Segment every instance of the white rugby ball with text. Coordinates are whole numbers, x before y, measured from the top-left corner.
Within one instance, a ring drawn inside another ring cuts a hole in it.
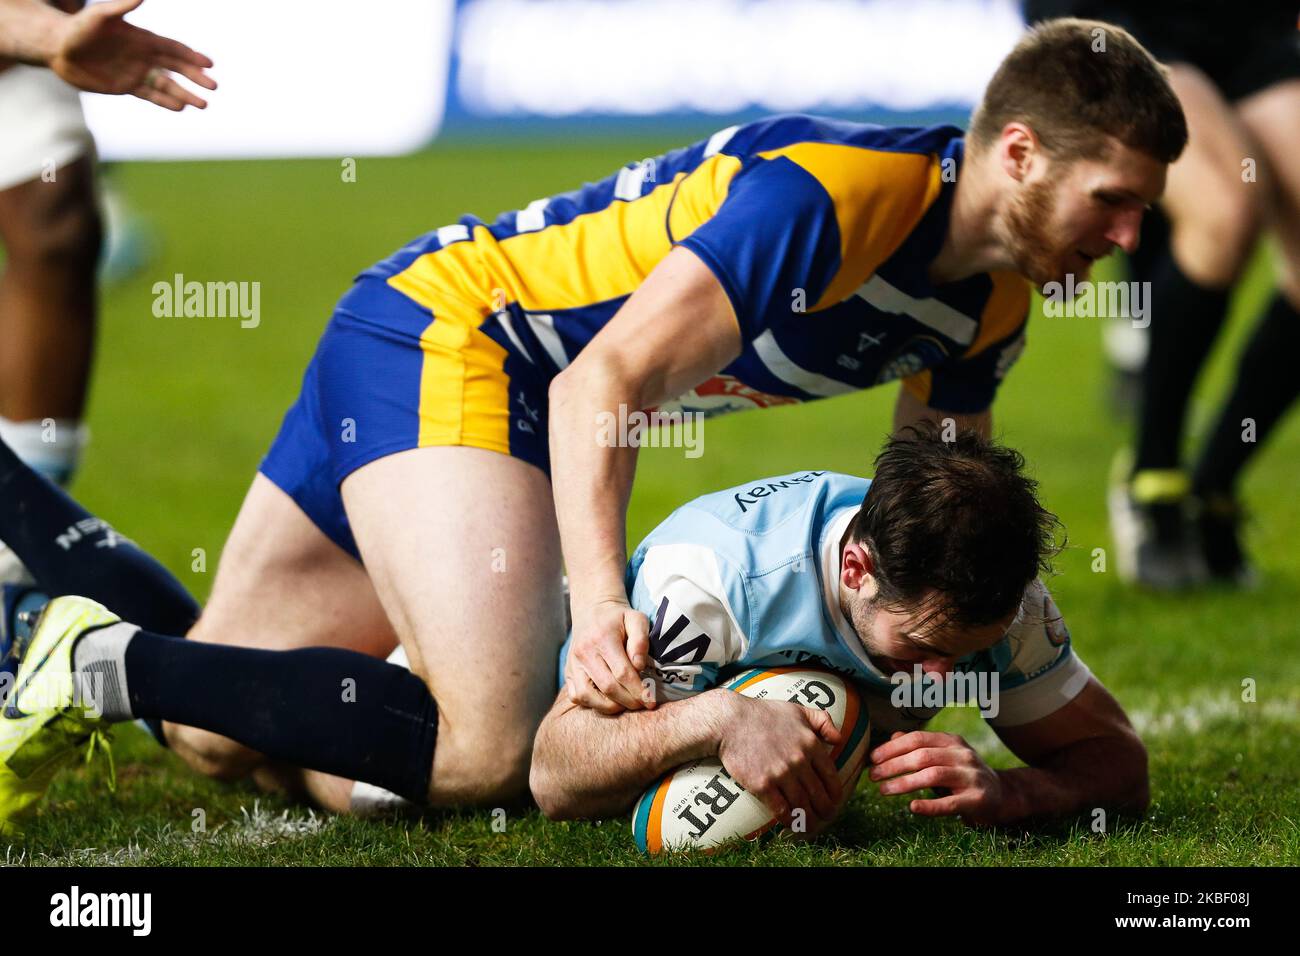
[[[689,848],[707,850],[734,840],[754,839],[777,824],[773,814],[761,800],[744,789],[726,771],[718,757],[709,757],[683,765],[652,786],[639,800],[633,813],[633,832],[639,849],[650,854]],[[869,749],[869,717],[858,690],[846,679],[829,671],[798,667],[750,668],[722,686],[751,698],[790,701],[828,711],[837,728],[845,732],[845,740],[830,752],[845,788],[845,801],[852,793]]]

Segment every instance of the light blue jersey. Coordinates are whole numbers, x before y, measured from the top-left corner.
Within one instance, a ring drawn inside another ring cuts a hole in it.
[[[871,483],[866,479],[823,471],[807,471],[765,480],[700,497],[677,509],[638,546],[629,563],[626,581],[632,605],[649,617],[653,676],[660,701],[680,699],[720,684],[739,669],[804,664],[827,668],[854,679],[867,693],[875,738],[920,727],[954,699],[920,698],[920,690],[896,675],[893,680],[874,665],[839,605],[840,544]],[[1037,580],[1027,591],[1018,617],[996,646],[957,661],[954,674],[995,689],[991,707],[981,708],[992,725],[1008,726],[1033,722],[1057,710],[1080,692],[1091,674],[1071,648],[1069,634],[1046,588]]]

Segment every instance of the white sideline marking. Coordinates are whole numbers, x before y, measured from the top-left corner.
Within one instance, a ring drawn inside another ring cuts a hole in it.
[[[220,824],[205,833],[196,834],[166,825],[154,836],[141,841],[138,837],[123,847],[111,848],[76,848],[57,854],[35,852],[28,856],[26,849],[15,859],[12,844],[6,853],[4,864],[103,866],[148,863],[167,850],[170,857],[177,848],[187,851],[196,859],[202,859],[209,850],[245,846],[264,847],[318,833],[331,826],[334,818],[311,810],[305,812],[285,810],[277,814],[264,810],[256,800],[251,811],[241,806],[242,819]]]
[[[1139,737],[1146,739],[1182,734],[1200,733],[1212,722],[1222,720],[1268,719],[1300,725],[1300,701],[1289,697],[1247,704],[1234,696],[1221,697],[1199,697],[1193,702],[1172,702],[1161,708],[1130,709],[1126,711]],[[1003,746],[990,726],[981,721],[980,726],[966,735],[967,742],[978,750]]]

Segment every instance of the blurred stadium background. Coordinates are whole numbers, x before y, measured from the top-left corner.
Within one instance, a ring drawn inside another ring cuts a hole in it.
[[[207,111],[176,116],[127,98],[84,97],[88,116],[117,186],[145,227],[151,255],[131,277],[106,287],[89,419],[93,436],[75,494],[160,558],[201,598],[207,594],[226,532],[336,300],[357,272],[416,235],[470,212],[489,218],[764,112],[806,110],[884,123],[961,122],[1023,23],[1010,0],[788,0],[466,0],[263,4],[245,0],[151,0],[131,19],[208,52],[221,85]],[[1213,590],[1171,598],[1134,593],[1120,585],[1111,560],[1097,572],[1095,548],[1109,549],[1104,498],[1109,461],[1129,432],[1108,408],[1099,319],[1043,317],[1030,320],[1029,346],[994,408],[997,432],[1024,451],[1070,535],[1053,586],[1082,656],[1134,716],[1152,754],[1154,805],[1148,820],[1102,837],[1083,828],[1022,838],[909,818],[904,805],[862,789],[835,836],[814,847],[743,849],[715,858],[727,862],[1234,864],[1300,862],[1300,493],[1300,416],[1291,416],[1247,478],[1244,498],[1264,519],[1248,532],[1265,584],[1252,594]],[[178,863],[631,862],[636,856],[626,824],[544,826],[535,812],[495,833],[489,815],[468,813],[406,824],[324,821],[286,803],[194,777],[132,730],[120,753],[117,797],[85,773],[64,776],[27,843],[33,861]],[[709,421],[700,459],[669,448],[644,451],[628,529],[633,543],[682,500],[755,477],[813,467],[865,473],[888,426],[895,387],[803,407]],[[260,282],[261,323],[242,329],[238,319],[154,317],[152,284],[184,279]],[[1192,432],[1200,430],[1233,370],[1236,347],[1271,288],[1266,248],[1236,298],[1229,333],[1199,389]],[[939,725],[965,733],[1003,765],[1011,759],[971,713],[947,713]],[[194,807],[205,808],[208,836],[191,832]],[[1257,681],[1256,702],[1242,702],[1243,679]]]

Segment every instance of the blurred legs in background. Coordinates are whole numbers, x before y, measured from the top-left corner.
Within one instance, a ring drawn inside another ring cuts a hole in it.
[[[1171,223],[1167,246],[1152,234],[1158,245],[1132,266],[1135,280],[1151,282],[1151,321],[1141,385],[1134,452],[1122,452],[1112,476],[1109,505],[1121,574],[1129,581],[1157,590],[1179,589],[1212,580],[1246,587],[1256,579],[1241,539],[1243,509],[1237,499],[1237,477],[1300,390],[1290,362],[1300,333],[1296,274],[1300,273],[1300,179],[1289,157],[1300,145],[1294,117],[1300,114],[1300,79],[1282,80],[1231,105],[1203,72],[1186,64],[1174,64],[1173,81],[1188,117],[1191,139],[1187,152],[1171,169],[1163,208]],[[1231,287],[1240,279],[1258,238],[1267,227],[1281,245],[1280,289],[1241,357],[1233,388],[1189,476],[1182,458],[1189,398],[1226,316]],[[1300,52],[1276,68],[1300,73]]]
[[[1265,204],[1266,223],[1277,240],[1279,288],[1242,354],[1231,393],[1222,407],[1193,469],[1192,490],[1201,507],[1198,519],[1201,539],[1210,572],[1218,579],[1249,585],[1254,575],[1240,542],[1241,507],[1238,503],[1238,480],[1243,470],[1300,394],[1300,379],[1292,361],[1300,352],[1300,168],[1295,160],[1300,151],[1300,78],[1271,86],[1241,103],[1239,113],[1262,154],[1257,157],[1266,174],[1258,183],[1267,190]]]
[[[96,324],[96,271],[101,245],[101,223],[96,204],[94,146],[75,91],[47,69],[18,65],[0,72],[0,183],[0,237],[6,254],[0,279],[0,437],[27,463],[56,482],[67,483],[75,471],[86,438],[81,421],[86,398]],[[23,570],[0,543],[0,582],[21,579]]]
[[[1248,136],[1210,80],[1195,68],[1181,64],[1174,66],[1172,79],[1188,119],[1190,138],[1186,152],[1170,169],[1163,206],[1170,223],[1169,244],[1151,259],[1149,348],[1143,376],[1132,464],[1126,469],[1117,464],[1110,495],[1111,524],[1119,551],[1119,570],[1128,580],[1155,589],[1175,589],[1199,583],[1205,575],[1204,564],[1188,530],[1190,480],[1180,465],[1187,407],[1194,384],[1226,315],[1229,290],[1239,276],[1256,240],[1260,218],[1251,184],[1242,182],[1240,158],[1250,152]]]

